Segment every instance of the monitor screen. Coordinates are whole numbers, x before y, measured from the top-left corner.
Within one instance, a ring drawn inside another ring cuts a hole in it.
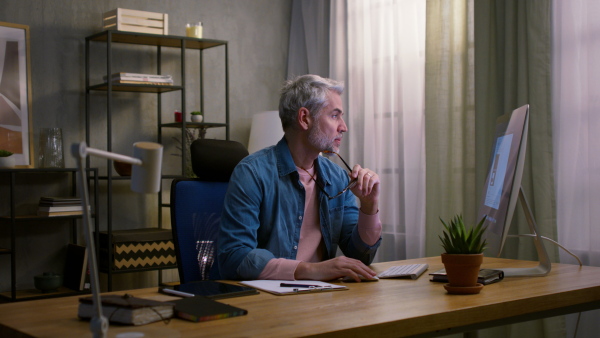
[[[479,209],[477,221],[487,215],[485,223],[487,227],[486,236],[488,247],[487,252],[493,255],[500,255],[504,244],[519,195],[527,137],[528,117],[528,104],[498,118],[495,131],[495,136],[491,153],[487,176],[483,190],[482,200]]]

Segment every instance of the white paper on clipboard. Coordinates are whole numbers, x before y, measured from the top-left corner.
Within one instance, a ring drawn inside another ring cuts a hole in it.
[[[302,293],[321,292],[347,290],[347,286],[333,284],[325,282],[308,280],[298,280],[294,281],[284,280],[253,280],[251,281],[243,281],[239,283],[248,286],[267,292],[277,295],[289,295]],[[290,287],[284,286],[280,286],[283,284],[290,284],[295,285]]]

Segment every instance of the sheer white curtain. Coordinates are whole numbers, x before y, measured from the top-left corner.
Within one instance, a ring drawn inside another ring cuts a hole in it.
[[[424,144],[425,12],[426,2],[421,0],[348,0],[332,2],[331,47],[331,77],[344,80],[346,84],[348,135],[348,154],[350,161],[375,170],[381,176],[382,186],[380,202],[380,215],[383,225],[383,242],[376,259],[382,261],[421,257],[425,254],[425,163]]]
[[[600,20],[600,2],[596,0],[573,0],[567,1],[555,0],[553,4],[553,120],[555,181],[557,198],[557,220],[559,242],[577,254],[585,265],[600,266],[600,97]],[[594,311],[583,314],[583,320],[579,329],[587,334],[600,332],[600,311]],[[571,257],[561,251],[561,262],[576,263]],[[568,329],[573,330],[575,318],[569,318],[567,325]]]

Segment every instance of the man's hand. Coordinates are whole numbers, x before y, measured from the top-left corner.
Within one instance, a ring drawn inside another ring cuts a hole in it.
[[[366,214],[373,215],[378,212],[378,203],[380,187],[380,180],[378,174],[367,168],[363,168],[358,164],[354,166],[350,175],[352,179],[357,179],[357,183],[351,190],[357,198],[358,197],[361,203],[361,211]]]
[[[298,280],[313,280],[328,281],[344,277],[350,277],[357,282],[362,281],[358,275],[366,277],[375,277],[376,273],[368,267],[358,260],[350,258],[344,256],[340,256],[326,261],[315,263],[302,262],[297,266],[294,277]]]

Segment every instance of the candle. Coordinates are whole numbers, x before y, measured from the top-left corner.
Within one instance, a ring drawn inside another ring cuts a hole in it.
[[[190,23],[186,24],[186,35],[189,37],[202,38],[203,29],[201,21],[197,23]]]

